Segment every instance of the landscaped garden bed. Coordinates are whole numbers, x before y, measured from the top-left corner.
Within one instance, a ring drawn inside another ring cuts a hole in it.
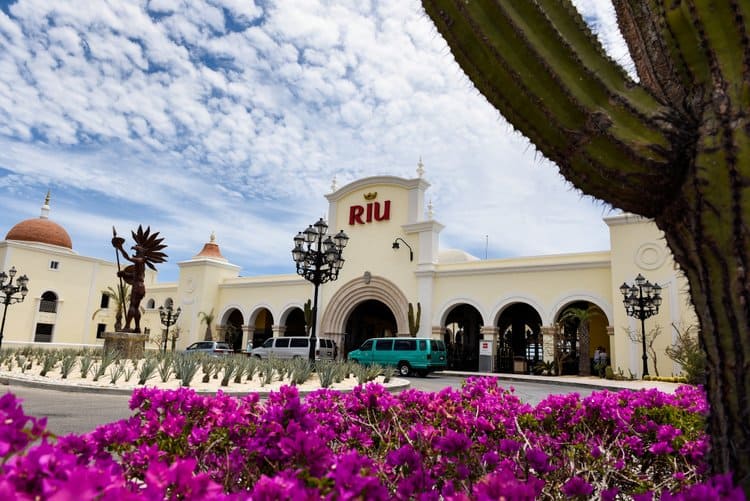
[[[600,391],[582,400],[578,395],[551,396],[532,408],[491,378],[470,378],[461,390],[446,389],[436,394],[412,390],[393,395],[378,384],[361,385],[347,394],[323,388],[301,399],[296,388],[285,386],[261,402],[257,394],[236,398],[223,393],[204,397],[187,388],[165,391],[152,388],[135,389],[131,402],[134,417],[99,427],[93,433],[55,438],[46,433],[43,422],[26,416],[11,393],[0,399],[0,455],[3,459],[0,480],[0,497],[10,499],[501,499],[710,499],[745,499],[726,476],[706,477],[707,436],[703,430],[708,405],[699,387],[681,386],[672,396],[655,390]]]

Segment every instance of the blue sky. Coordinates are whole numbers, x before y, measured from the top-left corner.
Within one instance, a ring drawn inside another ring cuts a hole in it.
[[[447,226],[441,235],[441,247],[462,249],[489,258],[598,250],[609,248],[607,228],[601,220],[612,209],[573,190],[544,158],[505,122],[465,77],[416,0],[347,1],[157,0],[148,1],[0,0],[0,231],[4,233],[21,220],[37,216],[47,190],[52,192],[51,219],[66,227],[77,253],[112,260],[111,227],[126,235],[141,223],[163,234],[170,260],[159,268],[161,281],[176,279],[178,262],[196,255],[213,230],[226,258],[242,267],[242,276],[294,272],[290,254],[294,234],[327,212],[326,198],[335,175],[339,187],[363,176],[386,175],[413,177],[419,157],[423,159],[436,219]],[[629,58],[616,28],[611,5],[600,0],[575,1],[614,58],[629,67]]]

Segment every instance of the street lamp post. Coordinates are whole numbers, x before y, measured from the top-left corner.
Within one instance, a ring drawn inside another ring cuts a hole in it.
[[[635,284],[631,285],[624,283],[620,286],[619,290],[623,295],[623,300],[626,310],[627,315],[635,318],[639,318],[641,322],[642,338],[642,344],[643,376],[648,376],[647,351],[646,342],[645,319],[657,314],[662,301],[661,292],[662,288],[656,283],[652,284],[639,273],[635,280]]]
[[[316,223],[294,237],[294,247],[292,251],[292,255],[296,265],[297,274],[303,277],[314,285],[314,294],[311,327],[309,359],[312,364],[315,360],[315,352],[317,341],[316,332],[318,289],[321,284],[331,281],[335,281],[344,263],[342,252],[349,239],[342,229],[336,236],[327,235],[328,226],[321,217]]]
[[[4,306],[2,321],[0,325],[0,346],[1,348],[3,338],[6,315],[8,306],[11,304],[23,302],[28,292],[27,286],[29,281],[28,277],[24,274],[17,279],[15,286],[13,283],[14,278],[17,273],[17,271],[13,265],[7,273],[4,271],[0,272],[0,294],[2,294],[2,303]]]
[[[181,312],[181,308],[179,307],[175,310],[173,310],[172,304],[168,303],[166,307],[162,306],[158,307],[161,323],[166,327],[165,332],[163,344],[163,352],[166,353],[167,349],[167,342],[168,338],[169,328],[176,323],[179,317]]]

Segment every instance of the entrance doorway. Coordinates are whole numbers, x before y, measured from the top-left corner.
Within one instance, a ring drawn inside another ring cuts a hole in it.
[[[541,331],[542,320],[538,312],[530,305],[523,303],[516,303],[509,306],[503,311],[498,320],[499,341],[497,366],[499,372],[516,372],[520,371],[527,372],[535,367],[543,358]]]
[[[242,328],[244,321],[242,313],[238,310],[234,309],[227,319],[226,323],[225,338],[226,340],[235,352],[242,351],[243,347],[242,341],[243,339],[243,330]]]
[[[388,337],[395,336],[397,332],[397,324],[396,319],[390,308],[380,301],[372,299],[361,302],[357,305],[349,316],[346,322],[344,345],[345,355],[354,349],[358,349],[365,340],[376,337]]]
[[[481,315],[476,308],[468,304],[461,304],[452,308],[446,318],[444,330],[444,338],[446,342],[448,353],[448,367],[457,370],[478,371],[478,359],[480,332],[483,322]]]

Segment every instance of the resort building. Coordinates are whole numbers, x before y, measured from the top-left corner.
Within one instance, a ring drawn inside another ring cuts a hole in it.
[[[337,280],[321,285],[318,305],[317,334],[337,341],[341,357],[370,337],[409,336],[409,306],[420,313],[417,336],[444,339],[450,348],[449,367],[468,371],[528,372],[541,361],[560,359],[564,373],[578,374],[582,332],[580,316],[587,316],[589,343],[584,342],[584,358],[591,361],[598,346],[606,349],[613,371],[636,376],[642,374],[643,341],[640,320],[627,314],[620,288],[624,281],[631,285],[639,274],[661,287],[659,313],[645,321],[649,374],[671,375],[681,370],[665,355],[665,349],[672,343],[677,329],[685,329],[695,323],[686,282],[674,262],[661,233],[651,221],[628,213],[605,218],[611,241],[610,251],[497,259],[479,259],[461,250],[440,248],[441,225],[434,217],[425,196],[430,184],[420,176],[412,179],[388,176],[366,177],[327,193],[329,234],[344,230],[350,239],[343,253],[345,262]],[[104,332],[115,330],[116,303],[106,292],[118,288],[117,263],[78,255],[66,230],[49,218],[49,199],[45,201],[40,217],[22,221],[9,230],[0,245],[0,270],[15,268],[31,276],[27,300],[11,307],[4,329],[3,347],[31,344],[61,347],[102,345]],[[300,336],[306,333],[303,307],[313,294],[313,286],[297,274],[240,277],[240,267],[229,262],[213,236],[193,258],[179,263],[179,279],[173,283],[159,283],[156,272],[148,271],[141,326],[153,339],[146,348],[161,347],[163,330],[157,308],[169,303],[179,308],[177,350],[203,338],[206,330],[201,313],[214,312],[213,337],[228,340],[239,352],[258,345],[271,336]]]

